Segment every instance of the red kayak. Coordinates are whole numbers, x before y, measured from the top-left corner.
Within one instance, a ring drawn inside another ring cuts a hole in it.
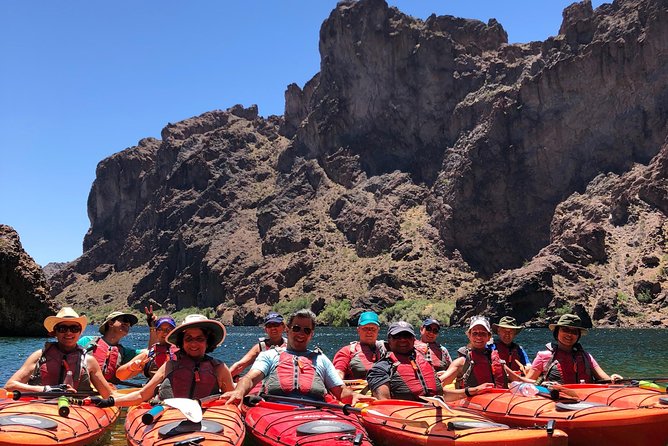
[[[275,445],[294,446],[316,445],[323,446],[371,446],[372,444],[366,432],[355,415],[345,415],[342,410],[326,408],[319,408],[271,402],[261,400],[251,407],[245,407],[245,421],[248,433],[258,445],[277,446]]]

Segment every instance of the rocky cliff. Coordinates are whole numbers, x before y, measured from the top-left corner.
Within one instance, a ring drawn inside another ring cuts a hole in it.
[[[49,295],[49,288],[45,277],[41,269],[23,249],[18,235],[14,229],[6,225],[0,224],[0,336],[32,336],[37,337],[46,336],[46,331],[43,326],[43,321],[46,317],[55,313],[55,307]]]
[[[448,312],[447,302],[456,303],[452,321],[457,324],[473,313],[513,313],[520,321],[538,324],[564,311],[576,311],[595,324],[664,324],[666,272],[666,152],[664,148],[668,101],[668,2],[660,0],[622,0],[593,9],[588,0],[566,8],[559,34],[543,42],[509,45],[502,24],[443,16],[417,20],[387,6],[383,0],[340,3],[323,24],[320,35],[321,70],[303,87],[287,87],[285,116],[262,118],[255,109],[237,106],[166,126],[160,140],[150,139],[100,162],[88,202],[91,227],[84,241],[84,255],[51,279],[56,299],[103,310],[123,304],[139,308],[150,302],[172,311],[190,306],[213,307],[226,322],[254,324],[269,307],[304,300],[319,314],[335,301],[350,304],[349,321],[365,308],[384,312],[391,318],[418,301],[420,314]],[[641,309],[649,305],[656,310],[650,318]]]

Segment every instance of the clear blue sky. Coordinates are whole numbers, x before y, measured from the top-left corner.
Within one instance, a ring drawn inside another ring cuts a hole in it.
[[[257,104],[261,115],[283,114],[285,87],[293,82],[301,86],[319,71],[318,35],[320,26],[337,3],[332,0],[205,0],[191,1],[155,0],[102,2],[86,0],[56,1],[0,0],[0,192],[0,221],[17,229],[25,250],[41,265],[55,261],[71,261],[82,254],[82,240],[89,226],[86,204],[98,161],[149,136],[157,137],[168,122],[176,122],[211,110],[227,108],[236,104]],[[558,33],[563,8],[573,2],[558,0],[389,0],[389,4],[423,20],[432,13],[487,20],[495,17],[506,29],[511,43],[545,39]],[[604,2],[594,1],[594,8]]]

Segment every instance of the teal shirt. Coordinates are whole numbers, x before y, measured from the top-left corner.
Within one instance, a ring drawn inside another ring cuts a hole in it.
[[[142,352],[142,349],[138,349],[128,348],[118,343],[117,347],[118,347],[121,359],[120,366],[128,362],[137,355]],[[102,336],[83,336],[78,340],[77,344],[85,348],[94,341]]]

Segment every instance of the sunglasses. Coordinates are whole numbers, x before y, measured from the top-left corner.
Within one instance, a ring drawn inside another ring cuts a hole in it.
[[[401,332],[395,335],[390,335],[390,338],[395,339],[409,339],[414,337],[413,335],[408,332]]]
[[[134,321],[133,319],[128,316],[120,316],[113,319],[115,321],[119,321],[122,323],[126,323],[132,325],[132,324]]]
[[[436,327],[437,328],[428,327],[424,327],[425,329],[425,331],[436,334],[438,334],[440,330],[440,328]]]
[[[290,330],[296,333],[298,333],[302,331],[305,333],[303,334],[309,335],[311,334],[313,330],[311,328],[303,327],[302,327],[298,325],[292,325],[294,326],[290,327]]]
[[[80,333],[82,329],[83,328],[79,325],[57,325],[54,329],[55,332],[60,333],[65,333],[69,331],[73,333]]]

